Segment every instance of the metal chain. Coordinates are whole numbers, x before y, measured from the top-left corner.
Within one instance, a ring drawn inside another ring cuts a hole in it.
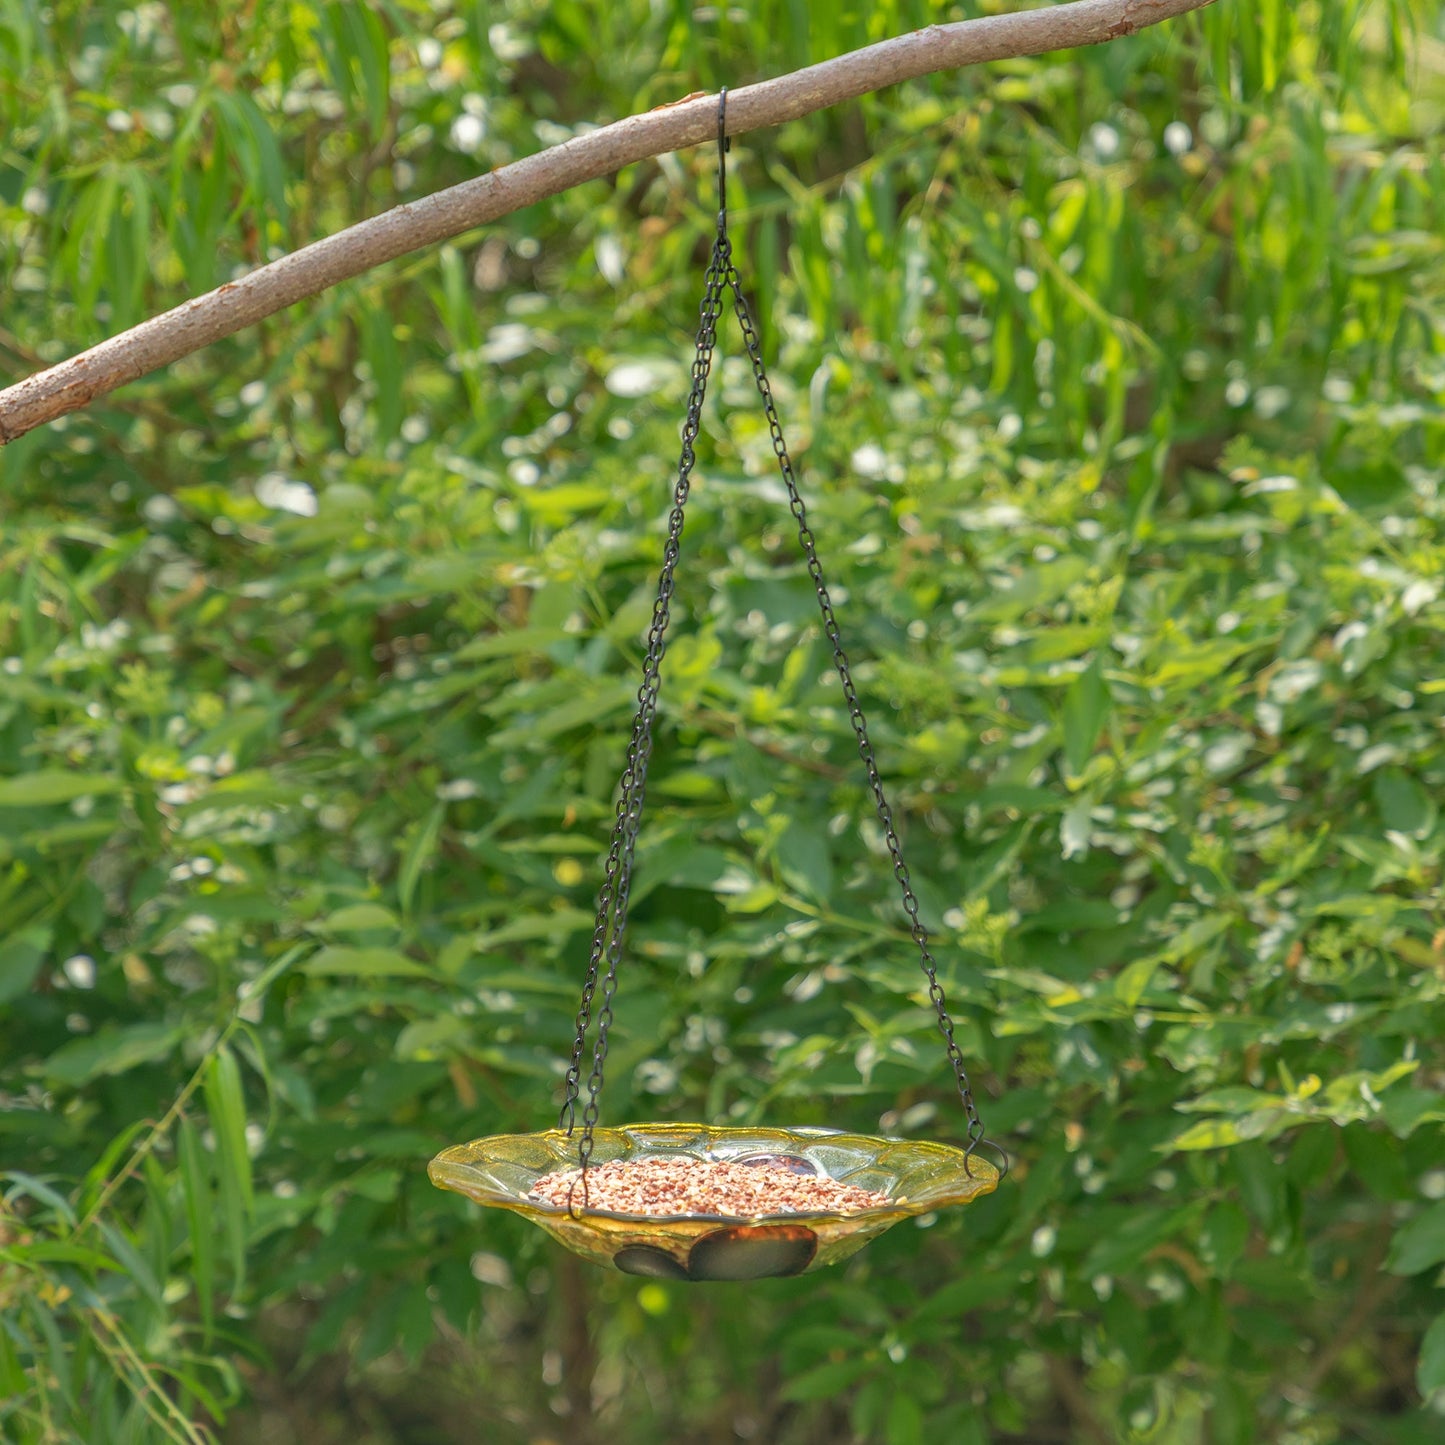
[[[585,1172],[590,1160],[607,1055],[619,963],[626,928],[635,850],[643,804],[672,596],[701,418],[730,257],[730,245],[721,219],[705,277],[691,386],[667,536],[629,748],[621,780],[611,843],[598,900],[593,938],[559,1122],[571,1136],[575,1126],[583,1054],[603,957],[607,959],[592,1062],[579,1154],[585,1200]]]
[[[609,1044],[618,971],[627,922],[636,843],[640,825],[677,564],[701,418],[725,291],[731,292],[799,536],[855,734],[921,963],[968,1123],[968,1155],[974,1153],[985,1134],[973,1096],[910,879],[831,602],[762,359],[761,343],[734,266],[726,219],[725,90],[719,96],[717,229],[705,278],[679,466],[638,699],[597,910],[587,973],[578,1014],[559,1124],[571,1136],[575,1128],[583,1056],[604,955],[607,963],[578,1154],[583,1204]]]
[[[984,1136],[984,1127],[977,1109],[933,957],[894,824],[892,810],[886,798],[866,724],[818,556],[816,543],[799,490],[762,358],[761,343],[735,267],[729,264],[726,277],[769,427],[773,449],[785,485],[809,574],[812,580],[858,746],[892,862],[928,986],[928,996],[934,1008],[968,1124],[968,1154],[972,1154]]]

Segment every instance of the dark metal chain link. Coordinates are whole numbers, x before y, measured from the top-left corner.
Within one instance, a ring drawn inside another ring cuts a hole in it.
[[[820,608],[835,667],[840,679],[852,726],[900,889],[912,937],[920,952],[921,966],[928,982],[928,995],[935,1011],[968,1125],[968,1152],[972,1153],[984,1136],[984,1128],[976,1106],[964,1064],[928,940],[885,792],[819,559],[816,543],[799,490],[762,358],[761,343],[735,267],[729,264],[726,277],[769,427],[773,449],[785,485],[808,570]]]
[[[716,234],[706,274],[678,472],[638,700],[598,902],[594,932],[559,1121],[570,1136],[574,1131],[584,1052],[604,956],[607,961],[579,1148],[583,1202],[606,1063],[618,972],[627,921],[636,843],[641,820],[675,575],[704,402],[725,292],[730,291],[770,430],[772,442],[849,711],[851,721],[928,986],[968,1124],[968,1152],[970,1156],[985,1136],[919,911],[826,584],[764,366],[759,336],[734,266],[726,222],[725,90],[719,98],[719,208]]]
[[[671,603],[698,436],[730,257],[730,244],[721,220],[705,279],[690,393],[661,573],[649,633],[637,711],[620,786],[611,844],[599,893],[589,964],[576,1026],[559,1125],[571,1135],[575,1125],[583,1055],[603,958],[607,960],[583,1124],[578,1160],[584,1172],[590,1160],[607,1055],[617,977],[626,927],[636,842],[641,819]]]

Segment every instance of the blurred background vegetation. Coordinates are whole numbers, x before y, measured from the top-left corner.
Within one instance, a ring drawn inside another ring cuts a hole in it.
[[[432,1189],[424,1164],[445,1143],[552,1122],[661,540],[713,204],[711,147],[646,163],[330,292],[0,451],[0,1436],[12,1442],[780,1442],[1422,1442],[1445,1429],[1445,913],[1441,892],[1445,774],[1445,20],[1439,0],[1232,0],[1112,46],[933,78],[734,143],[735,234],[871,723],[987,1121],[1018,1161],[1002,1190],[969,1210],[900,1227],[835,1272],[744,1287],[642,1281],[580,1267],[525,1225]],[[11,381],[309,239],[605,122],[706,87],[739,86],[929,22],[1006,7],[890,0],[693,7],[678,0],[143,4],[0,1],[0,378]],[[706,1118],[835,1125],[948,1138],[962,1131],[732,323],[701,440],[603,1121]]]

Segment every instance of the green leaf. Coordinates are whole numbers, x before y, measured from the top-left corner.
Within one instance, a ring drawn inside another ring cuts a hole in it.
[[[327,946],[302,965],[301,971],[312,976],[350,975],[372,977],[400,976],[431,977],[431,970],[397,950],[383,947],[359,948]]]
[[[80,1087],[99,1077],[120,1074],[167,1056],[181,1040],[184,1031],[174,1025],[158,1022],[145,1022],[121,1026],[106,1024],[94,1035],[78,1039],[61,1047],[44,1062],[45,1073],[52,1082],[73,1087]]]
[[[551,939],[563,934],[578,932],[593,925],[595,920],[592,914],[573,908],[564,908],[542,913],[522,914],[497,928],[478,933],[472,944],[478,953],[497,949],[501,944],[540,939]]]
[[[286,973],[297,960],[303,957],[309,945],[303,943],[293,947],[269,964],[259,975],[245,980],[238,989],[238,997],[251,1003],[263,1000],[276,981]]]
[[[240,1294],[244,1287],[246,1269],[247,1223],[252,1207],[251,1167],[246,1137],[245,1105],[238,1063],[229,1048],[222,1046],[211,1059],[205,1073],[204,1094],[215,1142],[218,1196],[223,1230],[229,1252],[232,1271],[232,1294]]]
[[[381,19],[369,7],[338,3],[333,0],[321,12],[318,36],[332,82],[342,98],[360,100],[366,110],[370,134],[380,136],[389,103],[389,72],[386,31]]]
[[[1201,1253],[1216,1277],[1227,1279],[1234,1264],[1244,1254],[1250,1234],[1249,1221],[1241,1206],[1227,1200],[1212,1208],[1206,1218],[1200,1237]]]
[[[1103,675],[1103,654],[1097,652],[1092,662],[1072,683],[1064,698],[1062,720],[1065,749],[1065,759],[1069,775],[1076,778],[1082,775],[1112,707],[1112,696]]]
[[[976,620],[994,622],[1009,621],[1035,608],[1045,606],[1062,596],[1088,573],[1090,563],[1085,557],[1065,556],[1053,561],[1028,567],[1007,585],[994,589],[987,599],[974,607],[970,613]]]
[[[1243,1144],[1229,1155],[1238,1182],[1241,1200],[1267,1232],[1276,1228],[1286,1207],[1285,1181],[1268,1147],[1256,1141]]]
[[[395,323],[390,312],[385,306],[372,303],[359,306],[364,354],[376,387],[374,407],[378,440],[384,443],[394,440],[402,421],[404,368],[401,364],[394,332]]]
[[[57,1383],[62,1397],[70,1397],[74,1388],[70,1352],[66,1347],[59,1328],[55,1312],[36,1294],[21,1297],[22,1305],[28,1306],[29,1313],[45,1342],[47,1364]]]
[[[714,888],[735,864],[733,858],[723,849],[669,839],[665,846],[646,849],[642,856],[645,874],[674,887],[709,890]]]
[[[1241,1133],[1235,1121],[1228,1119],[1212,1119],[1191,1125],[1171,1141],[1169,1148],[1188,1151],[1228,1147],[1242,1142],[1245,1136]]]
[[[403,915],[409,915],[416,886],[422,871],[436,852],[438,839],[445,812],[445,805],[438,803],[416,829],[404,850],[398,876],[398,897]]]
[[[1205,1209],[1203,1200],[1177,1208],[1165,1209],[1140,1206],[1118,1227],[1094,1243],[1086,1256],[1084,1266],[1091,1276],[1100,1273],[1114,1274],[1136,1267],[1140,1260],[1162,1242],[1192,1224]]]
[[[370,1285],[370,1276],[360,1275],[342,1286],[323,1307],[307,1333],[299,1367],[305,1369],[318,1356],[330,1353],[336,1349],[346,1328],[362,1313],[360,1309]]]
[[[358,1364],[364,1365],[378,1358],[396,1343],[401,1325],[400,1314],[406,1307],[408,1298],[413,1292],[412,1287],[404,1283],[396,1286],[363,1315],[361,1330],[354,1349],[354,1356]]]
[[[612,679],[606,682],[583,687],[564,701],[517,725],[502,729],[491,736],[491,745],[497,749],[539,744],[582,725],[594,728],[605,726],[614,714],[630,707],[635,701],[636,689],[630,680]]]
[[[1135,960],[1124,968],[1114,980],[1114,990],[1116,997],[1127,1006],[1132,1008],[1137,1005],[1147,990],[1150,982],[1160,966],[1162,960],[1157,956]]]
[[[1155,672],[1146,676],[1144,682],[1151,688],[1162,688],[1170,684],[1177,690],[1186,685],[1197,685],[1223,674],[1230,665],[1249,650],[1248,645],[1226,641],[1212,641],[1198,644],[1180,646],[1168,656]]]
[[[124,1273],[125,1267],[112,1256],[94,1248],[89,1248],[64,1241],[41,1238],[22,1246],[0,1251],[0,1256],[32,1262],[61,1263],[78,1265],[87,1270],[107,1270]]]
[[[163,1308],[164,1304],[160,1284],[153,1271],[122,1228],[102,1217],[97,1222],[96,1226],[118,1264],[122,1266],[129,1280],[138,1286],[147,1299],[158,1308]]]
[[[62,770],[38,770],[18,776],[0,779],[0,807],[36,807],[68,803],[80,797],[109,794],[119,791],[123,785],[119,779],[108,775],[76,773]]]
[[[1385,1267],[1395,1274],[1408,1275],[1419,1273],[1445,1261],[1445,1200],[1427,1207],[1395,1232]]]
[[[16,1189],[8,1192],[24,1194],[49,1207],[72,1228],[76,1225],[75,1213],[69,1201],[47,1183],[31,1174],[17,1170],[7,1170],[0,1177],[15,1181]]]
[[[1393,1090],[1383,1102],[1382,1117],[1391,1132],[1405,1138],[1425,1123],[1445,1122],[1445,1096],[1434,1090],[1412,1087]]]
[[[860,1359],[854,1358],[825,1363],[795,1376],[787,1382],[782,1391],[783,1398],[800,1403],[830,1398],[852,1386],[867,1370],[867,1364]]]
[[[400,925],[396,915],[389,909],[376,903],[364,902],[342,908],[328,915],[313,927],[322,933],[359,932],[374,930],[398,931]]]
[[[1160,961],[1168,963],[1183,962],[1201,950],[1229,927],[1234,920],[1232,915],[1224,912],[1205,913],[1192,921],[1182,929],[1159,955]]]
[[[8,1331],[0,1329],[0,1399],[18,1400],[28,1385],[29,1378]]]
[[[454,1014],[444,1014],[434,1018],[417,1019],[406,1025],[397,1037],[395,1048],[396,1057],[404,1059],[425,1060],[449,1057],[465,1044],[469,1036],[469,1031],[464,1020]]]
[[[425,1282],[419,1282],[408,1289],[397,1306],[395,1318],[397,1340],[408,1360],[414,1366],[434,1336],[435,1330],[433,1311]]]
[[[216,90],[211,93],[210,102],[245,178],[252,202],[269,204],[276,219],[284,226],[288,218],[284,163],[278,143],[264,114],[250,95],[240,90]]]
[[[981,1276],[950,1281],[935,1291],[916,1309],[914,1316],[919,1322],[954,1320],[960,1320],[983,1307],[1009,1298],[1015,1287],[1012,1280],[999,1276],[991,1277]]]
[[[892,1397],[886,1423],[886,1435],[887,1445],[921,1445],[925,1437],[923,1411],[913,1395],[900,1389]]]
[[[532,653],[543,653],[550,647],[567,639],[568,634],[559,628],[546,628],[532,627],[482,635],[465,644],[453,654],[454,662],[470,660],[505,658]]]
[[[826,833],[820,825],[810,827],[799,821],[789,824],[777,848],[778,866],[788,884],[816,902],[825,903],[831,894],[833,875],[830,850]]]
[[[50,926],[32,925],[0,941],[0,1003],[6,1003],[28,991],[38,974],[53,937],[53,930]]]
[[[152,1120],[143,1117],[131,1121],[112,1138],[87,1171],[79,1197],[79,1206],[82,1212],[89,1210],[109,1186],[124,1156],[128,1157],[134,1150],[136,1140],[154,1127]]]
[[[215,1262],[214,1244],[215,1236],[210,1171],[196,1130],[188,1118],[182,1118],[177,1131],[178,1160],[191,1253],[192,1270],[205,1334],[209,1336],[213,1327]]]
[[[1433,1322],[1423,1338],[1417,1369],[1417,1384],[1421,1394],[1428,1397],[1436,1391],[1445,1390],[1445,1313],[1441,1313]]]
[[[1430,835],[1438,818],[1438,808],[1430,794],[1408,774],[1397,768],[1383,768],[1375,775],[1372,790],[1385,827],[1421,841]]]
[[[1365,1186],[1376,1198],[1393,1203],[1415,1197],[1414,1181],[1406,1163],[1405,1153],[1398,1140],[1385,1132],[1360,1123],[1352,1123],[1343,1128],[1341,1135],[1350,1167]]]

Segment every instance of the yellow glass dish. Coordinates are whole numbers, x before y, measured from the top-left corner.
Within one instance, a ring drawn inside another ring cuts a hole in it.
[[[692,1280],[741,1280],[802,1273],[842,1261],[900,1220],[950,1206],[961,1206],[996,1189],[1002,1171],[993,1163],[949,1144],[859,1135],[823,1128],[776,1129],[680,1124],[641,1124],[595,1130],[593,1161],[687,1157],[698,1160],[740,1160],[759,1155],[782,1156],[797,1172],[813,1172],[888,1195],[888,1205],[851,1213],[794,1213],[742,1219],[719,1215],[638,1216],[586,1208],[577,1196],[572,1210],[529,1197],[538,1177],[575,1166],[578,1138],[558,1129],[529,1134],[491,1136],[446,1149],[431,1162],[428,1173],[437,1186],[464,1194],[482,1205],[510,1209],[535,1222],[570,1250],[594,1263],[637,1275]]]

